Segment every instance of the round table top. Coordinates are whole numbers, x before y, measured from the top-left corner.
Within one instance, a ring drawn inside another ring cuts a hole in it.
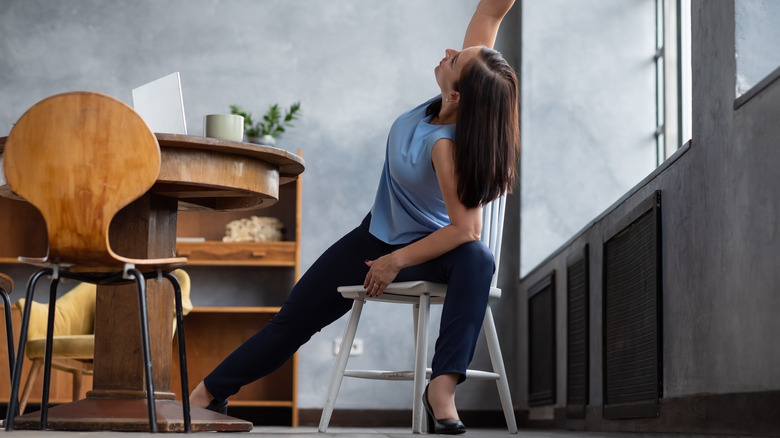
[[[278,148],[248,143],[188,135],[156,133],[162,156],[161,169],[156,183],[150,192],[179,199],[179,210],[236,210],[271,206],[278,200],[279,185],[294,181],[306,169],[303,159],[299,156]],[[20,199],[10,190],[0,166],[0,196]],[[3,153],[7,137],[0,137],[0,162]]]

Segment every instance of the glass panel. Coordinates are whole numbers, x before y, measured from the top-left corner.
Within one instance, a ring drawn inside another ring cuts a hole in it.
[[[691,122],[692,116],[691,64],[691,4],[690,0],[680,0],[680,6],[679,28],[680,50],[679,56],[680,68],[680,92],[678,97],[680,112],[679,128],[682,131],[678,141],[677,147],[684,145],[692,136]]]
[[[666,73],[665,69],[664,60],[666,55],[665,50],[665,21],[664,8],[665,0],[656,0],[656,43],[655,70],[656,94],[656,166],[660,165],[665,158],[664,130],[665,132],[665,93],[667,92],[664,77]]]
[[[665,4],[665,0],[656,0],[656,49],[663,49],[664,45],[664,36],[665,14],[664,8]]]
[[[656,166],[656,76],[654,59],[657,41],[655,0],[551,0],[522,2],[522,37],[521,100],[522,138],[521,275],[525,275],[652,171]]]
[[[735,44],[737,69],[736,92],[737,97],[743,94],[780,66],[780,24],[780,2],[775,0],[735,0]]]
[[[665,151],[666,137],[662,130],[661,133],[657,136],[656,141],[657,149],[656,147],[657,154],[656,161],[658,166],[659,164],[666,160]]]

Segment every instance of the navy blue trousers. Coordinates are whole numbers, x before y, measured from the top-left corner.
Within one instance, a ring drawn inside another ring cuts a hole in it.
[[[279,368],[313,335],[349,311],[354,301],[342,297],[337,291],[337,286],[362,284],[368,271],[365,260],[374,260],[403,246],[386,244],[369,233],[370,214],[363,222],[325,251],[296,284],[278,313],[265,327],[241,345],[233,352],[204,379],[205,386],[218,402],[238,392],[241,387],[265,376]],[[401,270],[394,281],[423,280],[448,283],[448,291],[442,311],[440,330],[435,346],[435,352],[432,362],[432,377],[450,373],[461,374],[460,381],[464,380],[467,367],[472,359],[486,309],[492,275],[495,268],[492,255],[482,242],[477,241],[465,244],[433,260]]]

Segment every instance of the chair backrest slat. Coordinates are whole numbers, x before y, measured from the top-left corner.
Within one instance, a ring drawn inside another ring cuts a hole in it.
[[[503,237],[503,232],[506,198],[505,194],[483,206],[483,225],[481,239],[490,250],[493,255],[496,266],[491,285],[494,288],[497,284],[500,261],[501,248]]]

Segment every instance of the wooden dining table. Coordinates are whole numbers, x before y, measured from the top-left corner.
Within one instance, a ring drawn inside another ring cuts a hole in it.
[[[137,258],[167,258],[176,256],[176,225],[178,211],[238,210],[271,206],[279,200],[279,186],[296,180],[304,170],[304,161],[301,157],[278,148],[197,136],[157,133],[162,160],[156,183],[146,194],[119,212],[111,224],[109,235],[112,249],[123,256]],[[58,430],[148,431],[148,414],[146,406],[142,349],[139,336],[134,336],[140,326],[135,284],[118,286],[98,285],[96,308],[93,388],[84,399],[50,408],[48,414],[48,428]],[[160,431],[183,431],[182,407],[171,390],[173,292],[168,283],[149,279],[147,286],[152,363],[158,427]],[[249,431],[252,423],[199,408],[192,408],[192,431]],[[39,428],[39,411],[15,418],[16,428]],[[0,167],[0,196],[21,199],[10,190]],[[6,140],[4,136],[0,141],[0,163]]]

